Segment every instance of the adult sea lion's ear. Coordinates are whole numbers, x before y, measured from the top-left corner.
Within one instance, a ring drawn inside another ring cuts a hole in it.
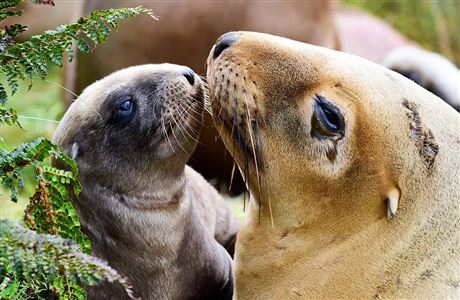
[[[392,220],[395,216],[398,208],[400,193],[399,189],[395,188],[393,188],[387,193],[386,197],[387,207],[387,216],[388,220]]]

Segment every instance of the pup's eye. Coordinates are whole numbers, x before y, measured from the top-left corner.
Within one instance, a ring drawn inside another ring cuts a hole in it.
[[[323,97],[319,95],[315,95],[314,100],[314,112],[312,118],[312,136],[319,138],[328,138],[336,140],[341,138],[343,136],[345,124],[343,116],[338,108],[328,101]]]
[[[133,114],[135,110],[135,104],[131,97],[126,97],[119,105],[117,109],[117,117],[123,120],[124,119],[129,119]]]
[[[120,104],[118,109],[120,114],[124,116],[127,116],[131,114],[133,110],[133,103],[130,97],[128,100],[126,100]]]

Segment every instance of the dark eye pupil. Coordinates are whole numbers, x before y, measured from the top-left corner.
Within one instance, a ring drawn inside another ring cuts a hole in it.
[[[326,108],[323,108],[324,113],[326,118],[329,123],[329,124],[332,128],[336,130],[338,128],[339,120],[338,116],[333,112]]]
[[[122,111],[129,111],[131,109],[132,105],[132,104],[131,100],[128,100],[126,101],[121,104],[120,103],[119,110]]]
[[[311,135],[320,138],[326,138],[337,139],[343,136],[344,130],[344,119],[339,109],[325,98],[319,95],[315,95],[314,100],[314,112],[312,118],[312,130]]]

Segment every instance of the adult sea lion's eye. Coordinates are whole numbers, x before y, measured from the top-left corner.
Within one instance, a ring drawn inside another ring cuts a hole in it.
[[[338,108],[328,101],[322,96],[318,95],[315,95],[314,100],[314,112],[312,118],[312,136],[319,138],[328,138],[337,139],[342,137],[343,135],[345,125],[343,116]]]

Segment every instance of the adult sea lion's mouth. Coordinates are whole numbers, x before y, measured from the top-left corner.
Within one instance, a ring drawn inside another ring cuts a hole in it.
[[[257,98],[250,92],[253,86],[247,84],[248,79],[245,71],[238,62],[230,60],[226,60],[221,57],[210,65],[208,71],[208,77],[210,105],[217,128],[224,142],[241,168],[246,170],[250,164],[259,169],[263,169],[262,156],[262,145],[260,137],[260,118],[256,101]]]

